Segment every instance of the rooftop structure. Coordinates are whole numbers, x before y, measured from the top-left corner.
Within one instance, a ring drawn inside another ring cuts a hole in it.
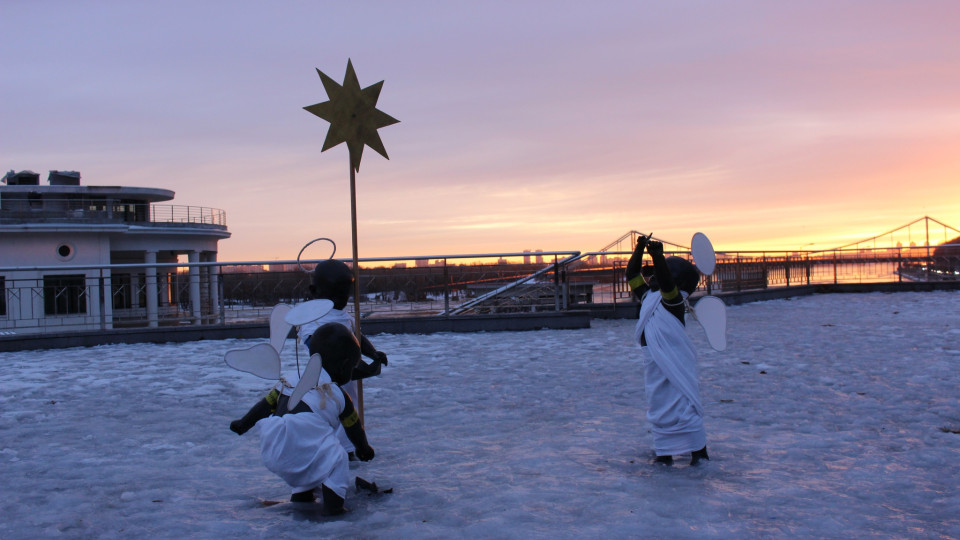
[[[204,279],[204,291],[200,286],[200,273],[213,271],[193,266],[185,276],[162,265],[179,263],[182,255],[189,263],[216,262],[218,241],[229,237],[224,211],[218,209],[157,203],[173,200],[174,192],[168,189],[116,186],[81,186],[79,172],[50,171],[47,185],[40,185],[38,174],[31,171],[8,172],[0,185],[0,268],[0,289],[4,292],[0,308],[0,327],[25,332],[52,324],[70,329],[112,328],[137,311],[156,327],[163,311],[186,311],[189,321],[198,324],[218,307],[217,279]],[[143,265],[125,272],[102,270],[103,265]],[[181,281],[189,291],[184,301],[175,292]],[[89,286],[103,280],[109,285],[106,289]],[[98,290],[111,290],[111,298],[105,298]]]

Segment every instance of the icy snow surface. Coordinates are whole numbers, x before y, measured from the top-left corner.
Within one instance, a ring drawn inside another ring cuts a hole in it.
[[[257,428],[240,438],[227,428],[271,386],[267,381],[227,368],[222,353],[263,340],[235,340],[156,345],[123,345],[0,354],[0,538],[37,537],[96,538],[531,538],[960,537],[960,292],[823,295],[729,307],[729,349],[721,353],[708,349],[702,330],[690,319],[687,326],[697,346],[711,462],[692,469],[682,457],[673,468],[653,467],[638,349],[631,341],[633,320],[594,320],[591,329],[497,333],[371,336],[375,345],[389,354],[390,365],[366,386],[366,425],[377,459],[351,466],[353,473],[394,492],[375,496],[350,490],[345,517],[322,519],[286,503],[265,507],[261,500],[287,500],[288,488],[259,463]],[[295,362],[291,340],[283,352],[288,366]]]

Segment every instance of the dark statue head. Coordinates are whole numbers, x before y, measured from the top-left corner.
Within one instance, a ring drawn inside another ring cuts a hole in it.
[[[314,270],[312,283],[309,290],[316,298],[332,300],[335,309],[343,309],[346,305],[350,295],[353,282],[353,272],[345,263],[331,259],[320,262]]]
[[[675,256],[666,257],[666,262],[677,288],[689,294],[693,293],[700,281],[700,273],[696,267],[689,261],[683,258]]]

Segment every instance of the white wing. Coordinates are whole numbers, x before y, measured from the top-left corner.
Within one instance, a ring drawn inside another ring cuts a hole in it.
[[[716,254],[712,244],[705,234],[698,232],[693,235],[691,242],[691,252],[697,267],[704,275],[711,275],[714,271],[716,263]]]
[[[285,321],[292,325],[299,326],[313,321],[327,314],[333,307],[333,302],[327,299],[316,299],[298,304],[291,309],[285,316]]]
[[[722,351],[726,349],[726,314],[725,305],[722,300],[713,296],[705,296],[699,300],[693,309],[696,318],[705,331],[707,339],[712,348],[718,351]]]
[[[235,369],[252,374],[265,379],[279,380],[281,375],[281,365],[278,351],[270,343],[261,343],[246,349],[231,350],[224,354],[224,359],[227,365]]]
[[[320,354],[314,354],[310,359],[299,381],[293,391],[288,402],[288,410],[292,410],[298,405],[305,394],[310,390],[317,386],[322,370],[322,363]]]
[[[277,352],[281,352],[289,332],[293,325],[287,322],[285,318],[292,308],[289,304],[277,304],[272,310],[270,316],[270,343]]]

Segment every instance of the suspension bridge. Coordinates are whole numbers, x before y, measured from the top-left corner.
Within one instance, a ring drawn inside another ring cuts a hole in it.
[[[925,216],[891,230],[860,241],[849,243],[827,251],[851,249],[912,248],[923,247],[931,247],[943,244],[955,244],[960,242],[960,230],[928,216]]]
[[[933,247],[943,244],[960,244],[960,229],[928,216],[924,216],[888,231],[871,237],[832,248],[820,250],[812,250],[811,253],[848,250]],[[649,234],[631,230],[597,251],[603,253],[632,252],[639,236]],[[690,251],[688,246],[652,236],[652,238],[663,243],[666,251]],[[771,249],[765,251],[786,251]]]

